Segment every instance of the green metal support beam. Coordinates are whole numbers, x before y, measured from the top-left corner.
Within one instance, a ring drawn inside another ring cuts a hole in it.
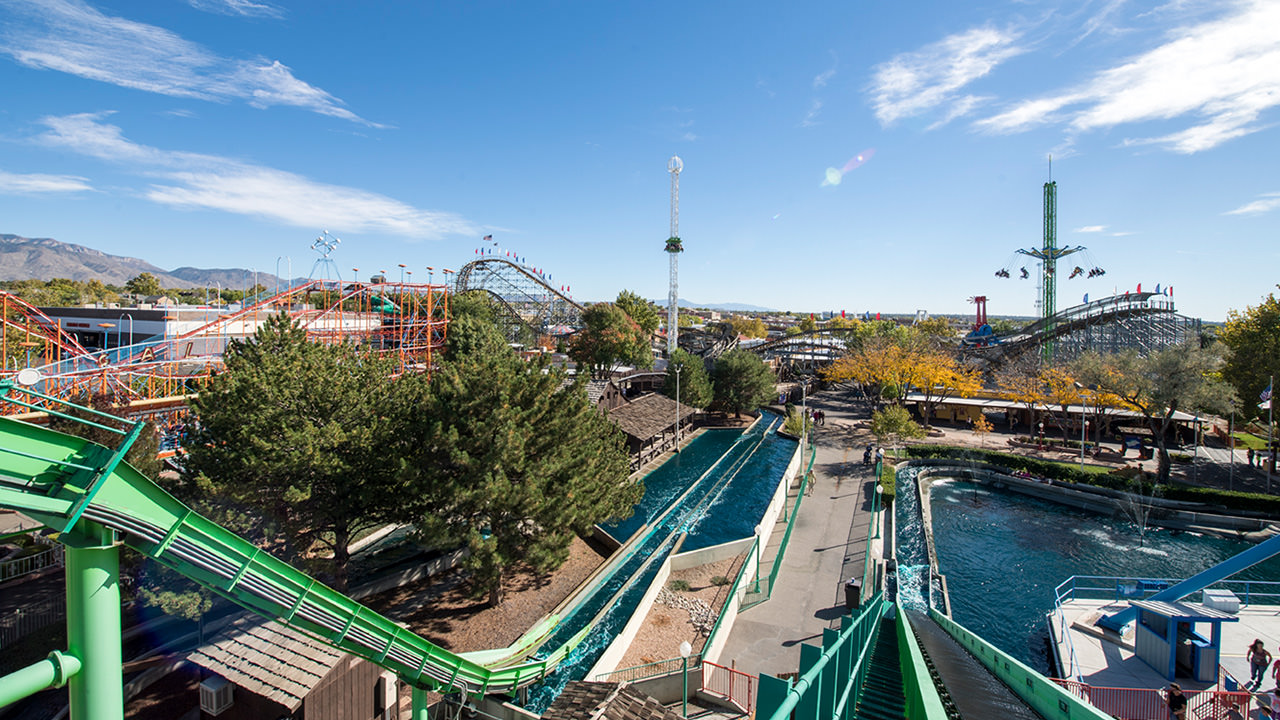
[[[67,605],[68,652],[82,660],[83,670],[68,681],[70,720],[123,720],[123,681],[118,548],[112,530],[88,521],[80,521],[74,533],[75,537],[65,537],[61,540],[66,544],[65,566]]]
[[[45,689],[62,687],[70,678],[81,671],[81,663],[75,656],[54,651],[45,659],[0,678],[0,709]]]

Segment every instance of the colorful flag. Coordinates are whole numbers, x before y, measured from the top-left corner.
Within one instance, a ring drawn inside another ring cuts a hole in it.
[[[487,242],[492,240],[492,236],[491,234],[483,237],[482,242]]]
[[[1088,293],[1085,293],[1083,297],[1083,302],[1087,304],[1089,301],[1089,297]]]
[[[1268,387],[1261,393],[1259,397],[1260,401],[1266,402],[1271,399],[1272,393],[1272,385],[1269,383]]]
[[[1141,287],[1141,283],[1138,283],[1137,285],[1136,292],[1140,293],[1142,292]]]
[[[1162,294],[1160,284],[1157,284],[1155,291],[1156,294]]]

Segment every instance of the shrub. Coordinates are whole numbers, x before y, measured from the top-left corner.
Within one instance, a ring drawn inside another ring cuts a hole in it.
[[[685,592],[690,591],[691,587],[688,581],[681,579],[673,579],[668,584],[669,589],[678,592]]]
[[[729,585],[732,581],[727,577],[723,575],[715,575],[710,580],[711,584],[717,586],[724,586]]]

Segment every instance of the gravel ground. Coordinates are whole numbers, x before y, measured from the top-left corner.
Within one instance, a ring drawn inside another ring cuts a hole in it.
[[[694,624],[696,611],[655,602],[619,666],[625,668],[680,656],[678,647],[682,641],[689,641],[695,653],[699,653],[707,639]],[[697,605],[699,600],[707,604],[712,624],[728,598],[731,585],[712,585],[711,578],[721,575],[733,581],[747,555],[743,554],[737,557],[672,573],[668,586],[668,590],[672,580],[683,580],[689,583],[691,590],[671,593],[686,601],[679,604]]]

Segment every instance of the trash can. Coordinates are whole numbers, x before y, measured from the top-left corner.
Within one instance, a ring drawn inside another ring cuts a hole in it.
[[[845,605],[848,610],[854,610],[859,609],[862,589],[862,580],[859,578],[850,578],[845,585]]]

